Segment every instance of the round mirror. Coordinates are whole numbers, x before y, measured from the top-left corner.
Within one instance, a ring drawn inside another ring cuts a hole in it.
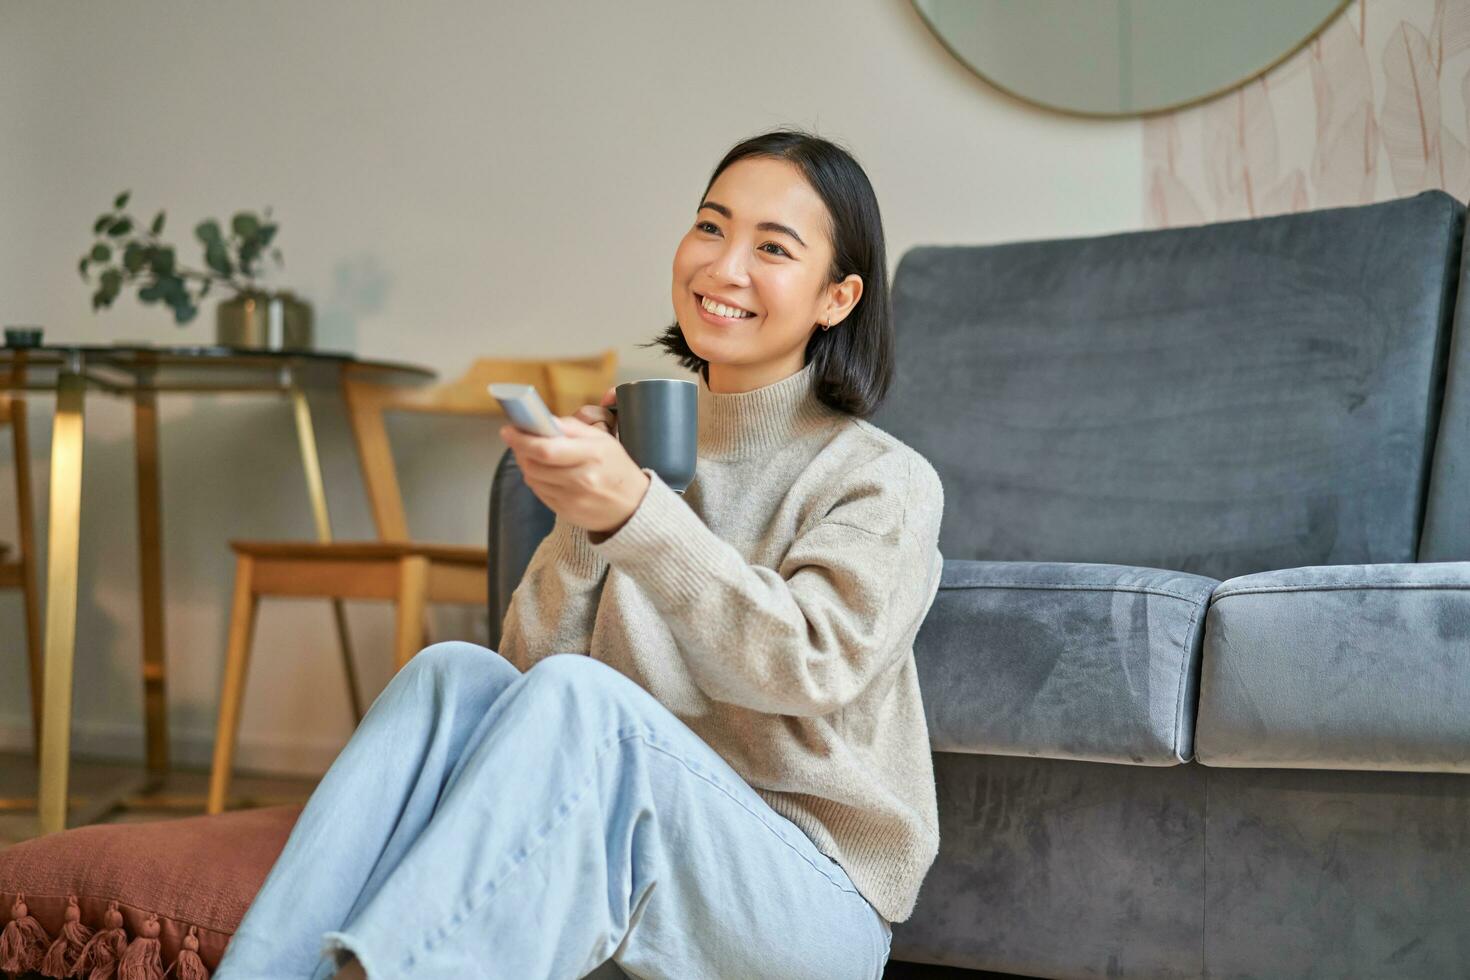
[[[1079,115],[1112,117],[1139,115],[1172,110],[1219,95],[1267,71],[1303,46],[1347,6],[1349,0],[1002,0],[913,0],[916,9],[944,45],[960,60],[989,83],[1027,102]]]

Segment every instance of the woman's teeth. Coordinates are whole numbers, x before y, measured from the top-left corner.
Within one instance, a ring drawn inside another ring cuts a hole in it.
[[[700,299],[703,307],[716,315],[733,318],[746,318],[754,315],[752,313],[723,305],[704,297]]]

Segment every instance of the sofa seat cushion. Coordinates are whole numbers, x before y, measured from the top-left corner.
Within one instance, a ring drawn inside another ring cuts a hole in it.
[[[74,897],[81,925],[94,934],[120,923],[127,949],[156,937],[161,967],[177,974],[181,949],[194,949],[205,968],[212,971],[283,847],[303,807],[300,803],[169,820],[84,826],[28,840],[0,851],[0,923],[14,935],[25,932],[39,940],[41,929],[48,947],[62,937],[68,906]],[[18,897],[23,905],[30,923],[16,917]],[[75,962],[76,949],[70,951],[68,963]]]
[[[1212,766],[1470,772],[1470,561],[1302,567],[1235,577],[1220,583],[1207,614],[1196,741],[1199,762]]]
[[[915,653],[933,750],[1161,766],[1190,761],[1200,645],[1205,609],[1218,580],[1192,574],[1116,564],[947,560],[936,599],[915,640]]]

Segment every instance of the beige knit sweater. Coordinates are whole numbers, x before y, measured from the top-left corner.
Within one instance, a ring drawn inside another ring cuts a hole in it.
[[[639,683],[721,755],[772,808],[802,829],[820,850],[842,866],[862,895],[891,923],[907,919],[939,845],[934,775],[912,644],[938,588],[943,560],[937,546],[943,501],[942,483],[927,460],[895,437],[817,400],[810,367],[749,393],[715,394],[699,378],[697,475],[681,497],[648,468],[652,481],[636,512],[605,540],[558,518],[534,554],[510,602],[498,651],[523,671],[553,652],[590,653]]]

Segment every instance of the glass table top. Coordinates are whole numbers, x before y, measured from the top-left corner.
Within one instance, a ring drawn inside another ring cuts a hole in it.
[[[82,374],[92,386],[119,393],[142,388],[163,391],[234,391],[279,390],[295,386],[317,386],[337,384],[344,369],[371,374],[375,382],[420,383],[433,379],[436,373],[427,367],[402,362],[362,359],[348,352],[316,350],[274,350],[212,346],[170,346],[124,343],[109,345],[85,344],[47,344],[31,347],[0,346],[0,390],[55,390],[58,377],[65,373]]]

